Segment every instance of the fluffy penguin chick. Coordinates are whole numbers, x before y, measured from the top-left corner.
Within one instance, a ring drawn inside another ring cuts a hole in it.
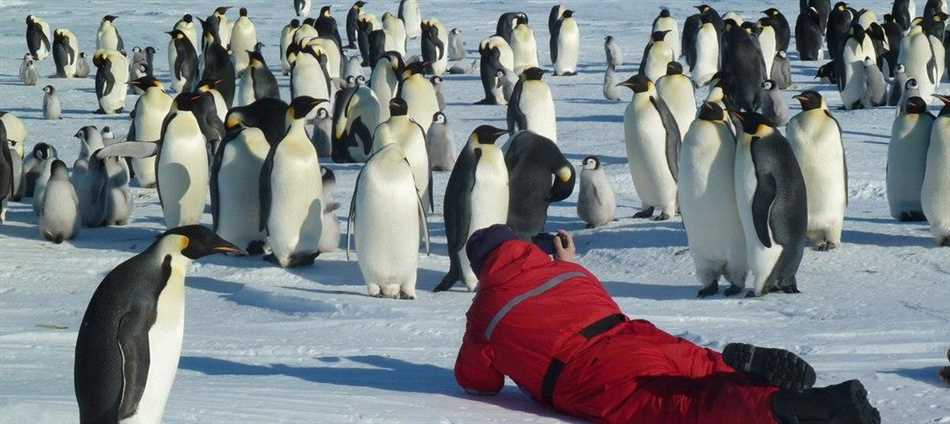
[[[584,159],[580,179],[580,190],[577,205],[578,216],[588,224],[588,228],[593,228],[605,225],[614,220],[616,204],[614,192],[598,158],[594,156],[590,156]]]
[[[778,126],[785,126],[788,122],[790,118],[789,108],[776,81],[771,80],[767,80],[762,82],[762,89],[764,92],[762,98],[762,103],[760,107],[761,113],[768,118]]]
[[[44,93],[43,106],[44,118],[48,120],[57,120],[62,118],[62,109],[60,101],[55,89],[52,85],[48,85],[43,88]]]
[[[451,171],[454,166],[457,154],[456,153],[453,134],[448,126],[446,116],[441,112],[437,112],[433,118],[433,122],[427,135],[427,139],[426,144],[430,162],[431,169],[434,171]]]
[[[52,165],[52,173],[44,192],[44,209],[39,220],[39,227],[40,233],[45,239],[58,244],[65,240],[74,239],[78,234],[81,226],[80,224],[79,205],[77,193],[69,178],[69,173],[65,163],[59,160],[55,160]]]

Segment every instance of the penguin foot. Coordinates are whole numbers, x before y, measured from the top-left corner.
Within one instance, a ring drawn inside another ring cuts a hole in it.
[[[926,218],[922,211],[906,211],[901,213],[898,219],[901,222],[915,222],[926,221]]]
[[[485,98],[485,99],[479,101],[473,104],[478,105],[495,105],[497,104],[494,99],[489,98]]]
[[[571,72],[566,72],[559,75],[561,76],[576,76],[577,74],[578,73],[573,71]]]
[[[96,114],[101,114],[99,115],[105,114],[105,112],[101,107],[94,112]]]
[[[314,265],[315,259],[319,256],[319,252],[314,253],[295,254],[290,256],[287,268],[289,268]]]
[[[798,286],[789,286],[791,287],[786,287],[782,288],[783,293],[788,294],[799,294],[802,292],[796,287]]]
[[[835,243],[825,240],[818,242],[813,246],[813,250],[821,252],[825,252],[830,251],[836,248],[837,246]]]
[[[939,375],[942,380],[943,381],[948,384],[950,384],[950,367],[945,367],[940,371]]]
[[[280,266],[279,262],[274,254],[268,254],[263,256],[263,260],[270,263]]]
[[[654,209],[656,208],[650,207],[641,210],[633,215],[633,218],[640,219],[653,217]]]
[[[732,285],[724,291],[724,295],[728,297],[732,297],[740,294],[744,289],[745,288],[734,285]]]
[[[747,293],[746,293],[745,297],[748,298],[753,298],[757,297],[755,293],[756,292],[751,291]]]
[[[717,294],[719,291],[719,286],[718,281],[713,281],[711,284],[698,291],[697,296],[699,298],[705,298]]]
[[[265,241],[257,240],[249,243],[247,249],[248,255],[255,256],[260,255],[264,253],[264,247],[266,243]]]
[[[404,291],[401,290],[399,294],[399,299],[404,300],[415,300],[417,296],[409,294]]]
[[[657,216],[652,219],[655,221],[665,221],[670,219],[671,218],[670,215],[664,212]]]
[[[937,245],[940,247],[950,247],[950,236],[947,236],[937,241]]]

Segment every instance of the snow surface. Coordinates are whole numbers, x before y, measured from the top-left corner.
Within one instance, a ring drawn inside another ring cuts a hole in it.
[[[844,127],[850,171],[850,199],[842,247],[829,253],[807,252],[798,278],[803,295],[771,295],[762,299],[694,299],[698,288],[680,219],[662,223],[630,219],[639,204],[627,169],[622,129],[624,103],[608,103],[600,94],[604,65],[603,36],[613,34],[626,52],[621,76],[634,72],[659,5],[668,4],[681,24],[696,2],[676,0],[575,0],[569,3],[581,25],[583,49],[578,77],[547,78],[556,99],[560,145],[576,167],[589,154],[600,155],[618,195],[620,221],[598,230],[586,230],[576,216],[575,196],[551,207],[548,228],[575,231],[581,262],[596,273],[629,316],[648,319],[672,333],[718,350],[728,342],[741,341],[793,349],[816,366],[821,386],[859,377],[887,423],[950,422],[950,393],[936,376],[950,342],[950,249],[937,249],[925,225],[896,223],[889,217],[884,184],[886,153],[893,110],[833,111]],[[534,403],[511,384],[495,398],[470,397],[456,386],[452,372],[471,292],[430,293],[448,267],[443,224],[433,218],[434,253],[420,261],[418,301],[398,301],[367,298],[356,261],[348,263],[342,253],[323,255],[313,267],[286,271],[254,259],[215,257],[196,264],[190,274],[183,358],[163,421],[170,423],[523,423],[572,421]],[[79,421],[72,385],[72,358],[77,329],[90,296],[109,269],[144,249],[163,228],[156,192],[135,189],[137,207],[129,226],[83,230],[77,240],[57,246],[40,240],[35,218],[27,204],[12,204],[9,223],[0,228],[0,423],[73,423]],[[113,13],[128,47],[155,45],[158,74],[167,78],[167,32],[184,12],[206,17],[219,2],[172,0],[74,2],[76,1],[0,2],[0,107],[23,118],[30,131],[29,143],[52,142],[69,164],[78,155],[78,143],[72,136],[82,125],[111,125],[121,138],[130,124],[126,116],[95,116],[94,80],[43,80],[35,87],[22,87],[16,75],[25,48],[23,19],[28,13],[43,17],[54,28],[72,28],[91,57],[99,19]],[[475,59],[478,40],[494,32],[498,14],[522,8],[532,19],[543,63],[548,64],[546,20],[551,1],[421,0],[423,14],[464,30],[470,57]],[[504,107],[472,106],[483,95],[477,74],[446,77],[447,114],[460,146],[474,126],[486,123],[504,127]],[[292,2],[246,1],[271,67],[277,69],[279,31],[292,16]],[[798,1],[710,1],[722,13],[735,9],[750,17],[771,6],[780,7],[794,25]],[[787,96],[804,89],[821,89],[834,109],[841,102],[830,86],[817,84],[813,77],[817,63],[793,62],[795,85]],[[53,83],[62,97],[66,119],[56,122],[41,120],[42,85]],[[339,175],[337,198],[347,208],[358,165],[330,165]],[[890,1],[854,1],[855,8],[872,7],[882,16]],[[372,14],[396,9],[396,0],[369,3]],[[333,6],[342,27],[349,2]],[[443,193],[449,174],[435,175],[437,193]],[[53,74],[52,58],[41,63],[41,75]],[[286,97],[287,79],[279,77]]]

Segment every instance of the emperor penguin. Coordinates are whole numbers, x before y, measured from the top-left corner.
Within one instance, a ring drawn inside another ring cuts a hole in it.
[[[682,54],[681,49],[682,45],[677,20],[671,16],[669,9],[663,8],[653,22],[652,26],[651,33],[667,31],[666,40],[670,43],[673,50],[673,60],[678,59]],[[617,66],[619,66],[623,63],[618,63]]]
[[[244,101],[244,104],[238,104],[238,106],[244,106],[262,98],[273,98],[280,99],[280,95],[279,86],[276,78],[268,67],[261,52],[252,50],[249,54],[249,61],[242,77],[239,89],[238,98]]]
[[[188,92],[192,91],[198,80],[198,57],[193,45],[185,33],[180,30],[175,30],[168,33],[171,38],[168,50],[169,67],[171,76],[171,87],[175,92],[180,93]]]
[[[128,64],[126,57],[118,51],[112,50],[98,50],[92,61],[97,68],[96,77],[96,92],[99,102],[98,114],[110,114],[121,113],[125,106],[125,102],[128,89],[127,83],[129,79]]]
[[[651,40],[645,48],[640,67],[638,72],[648,78],[652,81],[656,81],[667,73],[668,64],[674,61],[672,45],[665,38],[669,32],[659,31],[652,34]]]
[[[677,213],[677,200],[678,156],[681,142],[680,133],[675,119],[668,106],[658,95],[654,84],[643,75],[635,75],[619,85],[632,89],[635,95],[625,111],[624,122],[625,142],[627,150],[628,162],[634,186],[643,206],[640,212],[635,214],[634,218],[648,218],[654,215],[655,208],[661,210],[655,220],[667,220]]]
[[[575,19],[573,10],[565,10],[557,21],[551,35],[551,40],[550,44],[551,52],[551,57],[556,76],[572,76],[577,74],[577,63],[579,55],[580,43],[580,34],[578,25]]]
[[[406,55],[407,45],[407,29],[403,21],[391,13],[387,12],[382,15],[382,30],[385,35],[383,52],[390,51],[394,51],[398,52],[402,55]]]
[[[202,68],[200,80],[205,81],[213,81],[216,88],[221,94],[225,102],[224,105],[228,107],[232,105],[235,92],[236,74],[229,53],[222,43],[220,38],[210,21],[202,21],[203,30],[204,50],[202,56]]]
[[[741,130],[736,144],[735,173],[736,200],[744,235],[749,272],[752,276],[754,291],[750,295],[761,296],[773,291],[789,293],[798,293],[796,276],[803,254],[808,217],[808,210],[804,177],[789,143],[765,118],[755,112],[743,112],[738,114]]]
[[[53,160],[51,167],[51,174],[44,193],[44,207],[39,220],[39,230],[42,237],[57,244],[65,240],[70,240],[76,237],[81,227],[79,209],[79,203],[76,191],[70,180],[68,168],[62,160]]]
[[[768,78],[775,81],[777,87],[782,90],[788,89],[792,84],[792,78],[791,65],[786,52],[784,51],[779,51],[774,58],[772,67]]]
[[[522,131],[512,135],[507,144],[505,158],[509,180],[509,196],[507,225],[523,240],[528,240],[544,230],[548,209],[551,203],[559,202],[570,196],[575,186],[576,174],[574,169],[555,143],[531,131]]]
[[[901,89],[899,104],[902,105],[906,104],[907,100],[913,97],[920,97],[921,93],[919,84],[918,84],[916,79],[912,78],[907,79],[902,90]],[[897,114],[898,116],[903,108],[897,108]]]
[[[556,143],[557,139],[556,114],[553,98],[550,88],[542,79],[544,71],[536,67],[525,69],[515,87],[507,106],[507,121],[509,131],[513,134],[518,131],[529,130]]]
[[[499,86],[497,77],[499,72],[508,72],[513,70],[514,64],[513,52],[510,46],[505,39],[499,36],[495,35],[482,40],[479,46],[480,59],[479,68],[482,85],[486,97],[475,104],[501,105],[507,104],[507,100],[503,96],[501,92],[497,89]]]
[[[90,73],[90,68],[86,58],[85,52],[79,52],[77,61],[75,77],[78,78],[87,78]]]
[[[361,13],[358,18],[357,24],[357,38],[359,50],[366,66],[371,66],[371,61],[376,58],[370,57],[370,40],[369,38],[371,33],[376,30],[381,30],[381,24],[376,16],[368,13]]]
[[[41,61],[47,57],[52,51],[51,40],[51,34],[49,24],[35,15],[28,15],[26,18],[26,39],[28,50],[32,57],[36,61]]]
[[[822,46],[824,39],[824,35],[821,29],[821,18],[817,9],[812,6],[801,12],[796,21],[795,32],[796,48],[801,59],[807,61],[813,61],[822,60],[823,57]]]
[[[23,163],[23,167],[22,178],[24,187],[23,194],[27,197],[38,198],[43,196],[36,196],[36,187],[43,184],[48,177],[50,165],[52,161],[58,158],[58,153],[55,147],[49,144],[43,142],[35,144],[30,154]],[[44,172],[47,175],[43,176]]]
[[[950,247],[950,201],[950,181],[947,177],[950,173],[950,96],[940,95],[934,95],[945,104],[933,124],[931,136],[926,158],[926,169],[921,192],[921,204],[924,215],[929,223],[931,232],[938,246],[945,247]]]
[[[87,219],[86,216],[93,217],[92,209],[96,192],[93,183],[91,167],[94,160],[93,154],[104,147],[104,143],[101,134],[97,128],[93,126],[86,126],[81,129],[73,136],[80,141],[80,152],[72,167],[71,178],[73,184],[77,192],[82,221],[84,225],[88,222],[93,222],[92,218]]]
[[[497,22],[495,34],[500,36],[506,40],[510,44],[512,41],[512,33],[515,26],[519,23],[519,19],[523,18],[527,19],[527,14],[519,11],[520,12],[507,12],[500,15]]]
[[[97,34],[97,50],[109,50],[120,51],[124,49],[124,43],[114,22],[118,17],[111,15],[107,15],[102,18]]]
[[[254,23],[249,19],[247,9],[242,7],[240,10],[239,18],[233,23],[233,27],[231,32],[229,50],[230,48],[235,74],[241,74],[247,68],[249,61],[249,57],[248,53],[253,50],[258,41],[256,29]]]
[[[411,164],[407,161],[403,148],[394,139],[386,138],[385,143],[378,147],[358,175],[349,215],[347,230],[347,252],[350,246],[349,233],[354,231],[360,269],[370,297],[415,299],[420,236],[425,237],[428,249],[428,232],[422,202],[418,194]]]
[[[345,48],[352,49],[357,48],[357,42],[358,24],[359,16],[364,13],[362,9],[366,3],[361,0],[357,0],[348,11],[346,21],[346,32],[348,43]]]
[[[784,92],[780,89],[775,81],[771,80],[767,80],[762,83],[763,96],[760,108],[760,113],[777,126],[779,127],[788,125],[790,117],[789,107],[784,98]]]
[[[580,178],[580,186],[577,207],[578,217],[586,223],[588,228],[594,228],[608,224],[614,220],[616,208],[616,202],[613,189],[598,157],[590,155],[583,160]]]
[[[702,287],[697,297],[707,297],[719,293],[719,277],[724,277],[732,286],[725,291],[726,296],[734,296],[744,290],[747,269],[745,238],[737,207],[735,182],[736,142],[726,111],[716,103],[707,102],[701,106],[697,119],[691,125],[684,140],[679,158],[679,187],[678,197],[689,246],[696,270],[696,275]]]
[[[196,94],[208,94],[214,99],[215,111],[219,119],[223,122],[225,119],[227,114],[230,109],[223,95],[220,90],[218,83],[219,81],[206,80],[198,81],[195,91]]]
[[[756,36],[762,57],[764,61],[767,75],[770,74],[775,56],[779,50],[777,47],[778,43],[776,31],[773,25],[773,20],[769,17],[763,17],[758,21],[759,31],[758,35]]]
[[[186,93],[177,96],[172,105],[172,110],[163,125],[160,149],[156,162],[157,185],[166,227],[170,228],[198,224],[205,209],[205,201],[209,191],[209,161],[206,142],[192,109],[199,95]]]
[[[605,99],[614,102],[622,101],[621,91],[618,85],[618,79],[615,67],[611,64],[608,64],[604,75],[603,92]]]
[[[402,71],[400,89],[398,96],[405,101],[408,106],[408,113],[410,118],[421,126],[424,132],[428,130],[431,125],[432,119],[435,113],[440,111],[437,96],[434,88],[431,82],[425,78],[424,71],[424,63],[420,62],[416,62],[406,66]]]
[[[450,269],[433,291],[438,292],[448,290],[461,280],[469,290],[476,290],[478,278],[471,268],[465,248],[469,238],[476,230],[493,225],[505,223],[508,217],[509,195],[509,177],[503,152],[496,144],[497,139],[508,131],[483,124],[474,130],[463,149],[449,179],[443,203],[447,241],[450,261]]]
[[[293,98],[306,96],[315,98],[328,99],[334,94],[331,86],[332,80],[327,64],[327,52],[323,46],[313,45],[307,45],[299,52],[291,73],[291,94]]]
[[[173,31],[176,30],[181,31],[188,39],[197,53],[199,46],[198,27],[192,14],[184,14],[180,20],[173,26]]]
[[[107,274],[92,296],[79,328],[74,361],[74,384],[81,422],[86,423],[100,422],[157,423],[161,420],[179,363],[185,323],[185,277],[193,261],[212,254],[240,252],[235,246],[221,239],[208,229],[200,226],[188,226],[168,230],[142,253],[122,263]]]
[[[336,20],[332,14],[332,10],[330,6],[325,6],[321,8],[319,16],[316,18],[315,27],[321,36],[331,38],[335,41],[337,48],[342,51],[343,46]]]
[[[53,44],[52,51],[53,57],[56,67],[56,76],[60,78],[71,78],[75,77],[77,70],[77,63],[79,52],[78,39],[70,30],[61,28],[56,30],[53,34]]]
[[[553,6],[550,10],[548,18],[548,26],[549,34],[553,34],[557,25],[558,21],[562,18],[563,14],[567,9],[563,4],[558,3]]]
[[[338,92],[334,104],[332,132],[332,160],[337,163],[365,162],[372,152],[374,132],[379,124],[389,119],[388,102],[385,110],[371,88],[360,85],[353,87],[348,87]]]
[[[723,47],[720,73],[725,94],[736,104],[732,107],[747,111],[754,111],[758,109],[761,99],[761,83],[768,78],[768,70],[753,36],[732,20],[725,20],[722,42]]]
[[[240,113],[229,114],[227,122],[227,135],[216,150],[211,169],[210,189],[213,229],[219,236],[253,255],[262,254],[267,238],[261,224],[261,191],[252,188],[259,186],[264,162],[271,147],[260,128],[244,126]]]
[[[6,220],[7,205],[9,200],[12,200],[16,193],[15,176],[18,180],[19,176],[14,173],[14,161],[20,159],[15,150],[12,150],[7,139],[5,126],[0,123],[0,224],[3,224]]]
[[[145,50],[138,46],[132,48],[132,54],[129,63],[129,74],[130,72],[129,81],[134,80],[147,75],[154,75],[154,72],[151,70]],[[132,92],[137,95],[142,94],[137,88],[133,88]]]
[[[514,74],[520,74],[526,69],[539,67],[537,44],[533,29],[529,26],[527,17],[519,16],[517,19],[517,24],[512,31],[510,45],[514,55]]]
[[[421,25],[422,23],[421,12],[418,0],[400,0],[398,8],[398,18],[402,20],[405,24],[407,37],[411,39],[418,38],[421,34]]]
[[[839,80],[838,86],[844,108],[851,109],[862,106],[861,101],[865,94],[868,78],[864,64],[865,58],[877,59],[872,42],[863,28],[856,23],[851,26],[850,34],[845,42],[841,59],[841,65],[844,69],[843,78]]]
[[[300,26],[300,21],[297,19],[292,19],[290,23],[283,28],[281,32],[280,43],[280,50],[281,68],[283,75],[290,75],[291,65],[287,58],[288,50],[293,41],[295,33]]]
[[[685,136],[686,132],[695,118],[697,113],[694,89],[690,78],[684,75],[682,66],[679,62],[673,61],[668,63],[667,67],[666,74],[658,79],[656,83],[657,94],[666,103],[675,119],[680,132],[681,138]]]
[[[284,268],[311,265],[319,254],[319,246],[322,229],[322,219],[324,210],[322,181],[318,155],[307,135],[305,127],[307,117],[315,107],[328,100],[302,96],[294,99],[287,108],[286,117],[288,128],[282,140],[271,148],[264,163],[260,178],[260,199],[261,215],[259,228],[267,231],[267,240],[271,253],[264,258]]]
[[[36,69],[34,59],[30,58],[25,61],[25,66],[23,71],[21,80],[25,86],[35,86],[39,78],[38,73]]]
[[[311,13],[312,4],[312,0],[294,0],[293,5],[294,3],[294,9],[297,17],[309,17]]]
[[[333,120],[328,110],[324,108],[320,108],[314,121],[313,128],[311,135],[311,141],[317,151],[320,158],[328,158],[332,156],[332,130]]]
[[[909,29],[911,25],[911,20],[916,17],[916,6],[914,0],[896,0],[892,6],[891,13],[896,23],[900,25],[903,30]]]
[[[341,205],[333,199],[333,193],[336,182],[334,171],[326,167],[321,167],[323,191],[322,201],[324,206],[322,220],[322,232],[319,245],[319,251],[323,253],[338,251],[341,233],[340,226],[337,217],[337,212]]]
[[[132,81],[129,84],[139,88],[145,92],[137,100],[132,115],[132,121],[127,137],[127,141],[154,142],[161,139],[163,123],[170,110],[172,103],[172,99],[165,91],[164,87],[160,81],[152,77],[145,77]],[[131,165],[135,175],[135,179],[139,187],[148,188],[154,187],[156,183],[155,157],[140,159],[133,159]]]
[[[422,199],[426,212],[432,211],[434,206],[432,188],[432,174],[426,144],[426,134],[427,130],[410,115],[409,107],[404,99],[396,98],[389,103],[390,118],[377,127],[374,137],[374,150],[378,150],[383,146],[394,142],[400,146],[403,150],[406,161],[410,164],[419,197]]]
[[[870,57],[866,57],[863,62],[865,77],[866,80],[864,94],[861,99],[862,106],[867,109],[886,105],[888,100],[887,97],[887,83],[883,74],[877,64]]]
[[[443,75],[446,71],[448,67],[448,57],[447,53],[448,37],[448,31],[444,25],[439,21],[435,19],[429,19],[422,22],[422,41],[421,45],[423,58],[429,65],[433,74],[439,76]]]
[[[696,86],[702,86],[707,85],[720,70],[720,38],[719,33],[710,16],[703,14],[701,18],[700,26],[696,33],[695,44],[693,49],[694,62],[691,68],[691,78]]]
[[[232,8],[231,6],[223,6],[221,7],[217,7],[209,17],[205,21],[212,26],[216,39],[221,46],[226,49],[229,49],[234,23],[229,20],[226,14],[228,10]]]
[[[825,29],[827,46],[830,58],[836,61],[840,59],[852,24],[856,22],[855,11],[844,2],[840,0],[829,13]]]
[[[898,58],[898,63],[904,65],[906,74],[908,79],[915,79],[919,87],[920,92],[919,97],[928,102],[935,91],[938,83],[938,65],[929,36],[925,33],[921,25],[913,25],[902,41]]]
[[[44,93],[43,106],[44,119],[51,120],[57,120],[62,119],[62,106],[59,97],[56,92],[56,90],[52,85],[48,85],[43,88]]]
[[[429,130],[426,134],[426,148],[428,153],[430,168],[434,171],[453,171],[457,156],[454,141],[454,136],[443,112],[436,112]]]
[[[927,103],[921,97],[910,97],[899,109],[900,112],[893,123],[888,151],[886,170],[886,180],[887,196],[891,216],[898,221],[925,221],[921,199],[928,160],[928,152],[932,137],[935,118],[927,109]]]
[[[13,188],[12,193],[9,197],[10,200],[19,201],[24,197],[25,185],[23,181],[24,167],[23,161],[25,154],[25,145],[27,138],[27,129],[22,120],[21,120],[13,114],[8,112],[0,111],[0,125],[4,130],[5,135],[2,141],[6,143],[11,151],[11,164],[13,171]]]
[[[804,178],[807,196],[807,237],[811,242],[813,249],[819,251],[827,251],[836,248],[840,243],[845,210],[848,202],[848,180],[847,163],[840,124],[831,114],[823,98],[816,91],[806,91],[795,97],[801,104],[803,111],[791,119],[787,127],[788,141],[797,160]]]
[[[73,183],[77,191],[84,227],[98,227],[110,225],[124,225],[128,223],[135,203],[129,185],[129,172],[126,158],[142,158],[155,155],[159,146],[154,143],[130,142],[118,142],[95,150],[88,158],[88,171],[81,173],[73,172]],[[76,134],[90,149],[102,145],[101,135],[95,127],[85,127]]]
[[[771,20],[770,24],[775,32],[776,40],[776,51],[782,51],[787,52],[790,44],[791,33],[788,21],[781,11],[773,7],[761,12],[764,14]]]
[[[454,28],[450,30],[448,38],[449,39],[448,52],[448,61],[458,61],[465,60],[466,54],[464,39],[462,30],[458,28]]]

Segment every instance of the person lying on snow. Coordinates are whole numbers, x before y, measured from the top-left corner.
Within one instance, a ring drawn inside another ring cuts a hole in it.
[[[474,232],[467,246],[467,254],[480,281],[478,291],[467,314],[467,328],[455,367],[457,383],[471,394],[494,395],[502,389],[507,375],[525,392],[561,412],[602,423],[674,423],[880,424],[879,412],[869,404],[864,386],[857,379],[824,388],[812,388],[816,375],[811,366],[791,352],[742,344],[728,344],[722,354],[665,333],[647,321],[627,319],[595,276],[575,261],[573,240],[565,231],[547,240],[547,252],[535,244],[519,240],[509,227],[498,225]]]

